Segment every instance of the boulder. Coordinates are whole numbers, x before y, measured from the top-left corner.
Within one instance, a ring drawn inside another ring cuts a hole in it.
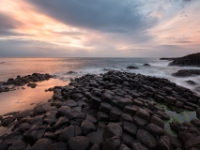
[[[51,144],[53,144],[52,140],[44,138],[40,139],[33,145],[34,146],[29,149],[32,150],[43,150],[48,149],[48,146],[49,148]]]
[[[103,136],[105,139],[109,139],[113,137],[116,137],[120,138],[122,134],[122,128],[116,123],[109,123],[106,127],[104,132],[103,135]]]
[[[86,135],[91,132],[97,129],[96,128],[96,127],[93,123],[86,120],[84,120],[81,125],[81,128],[84,135]]]
[[[88,141],[87,137],[81,136],[78,136],[70,138],[68,142],[67,143],[68,149],[71,150],[88,150],[90,145],[89,140]]]
[[[123,131],[127,132],[128,133],[133,136],[135,136],[137,131],[137,127],[134,123],[127,121],[125,121],[123,125]]]

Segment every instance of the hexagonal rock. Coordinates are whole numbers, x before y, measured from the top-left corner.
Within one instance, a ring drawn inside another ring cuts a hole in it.
[[[65,105],[70,107],[74,107],[78,105],[76,101],[72,100],[67,100],[65,104]]]
[[[158,149],[165,150],[172,150],[172,147],[170,139],[166,136],[161,136],[158,141]]]
[[[82,131],[80,127],[78,126],[74,126],[70,125],[72,126],[67,127],[60,133],[59,138],[60,141],[66,142],[71,138],[75,136],[78,136],[82,134]]]
[[[134,150],[151,150],[139,142],[134,142],[132,146]]]
[[[148,147],[152,149],[156,148],[157,144],[156,140],[150,133],[145,130],[141,129],[138,129],[136,137],[141,143]]]
[[[184,104],[184,103],[180,101],[176,101],[175,106],[175,107],[182,108]]]
[[[116,107],[112,107],[114,108],[111,108],[110,115],[110,120],[114,121],[118,121],[122,113],[122,111]]]
[[[84,120],[81,124],[82,131],[84,135],[86,135],[91,132],[97,129],[96,128],[96,127],[93,123],[86,120]]]
[[[169,104],[174,105],[176,103],[176,99],[172,97],[169,97],[169,96],[165,98],[165,102]]]
[[[131,104],[132,102],[132,100],[127,98],[123,98],[123,96],[121,99],[117,99],[116,102],[116,106],[122,109],[126,106]]]
[[[108,115],[104,113],[99,111],[97,115],[97,119],[100,121],[109,121],[109,119],[110,119]]]
[[[124,132],[123,133],[121,137],[121,139],[123,142],[124,143],[130,147],[132,147],[133,142],[135,142],[135,140],[133,136],[131,136],[128,134]]]
[[[165,133],[164,129],[163,129],[158,126],[151,123],[149,124],[144,128],[147,130],[147,131],[155,136],[160,136],[164,134]]]
[[[187,141],[185,144],[185,149],[188,150],[193,147],[199,149],[200,149],[200,136],[196,136],[198,137],[192,137],[188,140]]]
[[[90,142],[90,143],[95,144],[102,144],[103,143],[103,139],[102,132],[96,131],[98,132],[89,132],[91,133],[87,134],[87,137]]]
[[[66,125],[66,127],[69,123],[69,119],[65,117],[61,117],[57,120],[56,124],[53,125],[53,128],[54,130],[59,128],[64,125]]]
[[[104,142],[103,143],[103,150],[117,150],[119,148],[120,144],[121,143],[119,138],[110,138],[112,139],[108,139]]]
[[[120,117],[120,120],[118,120],[122,122],[128,120],[126,121],[131,121],[132,123],[133,119],[131,116],[131,115],[124,113],[122,113]]]
[[[190,123],[197,127],[200,128],[200,120],[198,119],[193,119],[189,122],[192,122]]]
[[[93,144],[90,148],[89,150],[100,150],[100,146],[97,144]]]
[[[131,122],[127,121],[125,121],[123,125],[123,130],[131,135],[134,135],[132,136],[136,135],[137,130],[137,126]]]
[[[16,140],[18,141],[15,141],[9,149],[10,150],[14,150],[18,149],[16,150],[21,149],[19,150],[24,149],[27,147],[28,144],[24,141],[22,140]]]
[[[159,118],[160,117],[152,116],[150,120],[150,123],[154,124],[162,128],[164,128],[164,121]]]
[[[149,114],[146,110],[139,108],[134,117],[133,116],[133,120],[137,125],[141,126],[145,126],[143,125],[147,124],[148,120],[149,122],[150,116]]]
[[[160,117],[165,120],[169,120],[170,118],[170,116],[164,112],[162,111],[157,111],[156,114]]]
[[[64,116],[65,116],[66,113],[72,109],[68,106],[61,106],[58,110],[56,115],[57,117]]]
[[[121,144],[118,150],[131,150],[129,147],[124,144]]]
[[[13,117],[5,117],[7,118],[3,118],[1,121],[2,126],[7,126],[11,123],[15,121],[14,120],[17,118]]]
[[[88,137],[81,136],[78,136],[70,138],[68,142],[67,143],[68,149],[71,150],[87,150],[88,149],[90,144],[88,139],[86,138]]]
[[[57,142],[59,143],[55,143],[51,145],[48,149],[49,150],[67,150],[67,144],[63,142]]]
[[[52,144],[53,144],[52,140],[44,138],[40,139],[33,145],[34,146],[29,149],[32,150],[43,150],[48,149],[48,147]]]
[[[111,113],[110,112],[111,107],[113,106],[107,103],[101,103],[99,109],[99,111],[103,112],[107,114]]]
[[[119,138],[121,137],[122,133],[122,128],[116,123],[109,123],[106,127],[104,132],[103,135],[104,138],[107,139],[111,138],[115,136]]]
[[[26,117],[30,115],[31,110],[25,110],[20,112],[16,115],[17,119],[18,120],[19,120]]]
[[[123,110],[123,112],[131,115],[135,115],[135,114],[137,111],[139,107],[137,106],[132,105],[130,106],[125,106]]]

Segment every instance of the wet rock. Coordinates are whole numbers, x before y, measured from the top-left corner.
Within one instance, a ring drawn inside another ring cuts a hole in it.
[[[34,88],[38,85],[35,83],[28,83],[27,86],[29,87]]]
[[[88,139],[86,137],[82,136],[78,136],[70,138],[68,142],[67,143],[68,149],[71,150],[87,150],[89,148],[89,144],[90,144]]]
[[[150,117],[149,113],[143,109],[141,108],[139,108],[134,117],[133,116],[133,120],[137,123],[136,124],[140,126],[145,126],[143,125],[147,124],[148,120],[149,122]]]
[[[36,106],[33,110],[33,112],[32,116],[35,116],[40,115],[46,113],[46,109],[43,107],[39,105],[40,106]]]
[[[86,115],[86,120],[90,121],[91,122],[96,123],[97,121],[97,120],[93,115],[89,114]]]
[[[84,120],[81,125],[81,129],[82,129],[84,135],[86,135],[91,132],[97,129],[96,128],[96,127],[93,123],[86,120]]]
[[[130,135],[125,133],[126,132],[123,132],[121,138],[121,139],[123,142],[124,143],[130,147],[132,147],[133,142],[135,141],[134,137]]]
[[[97,144],[93,144],[90,148],[89,150],[100,150],[100,146]]]
[[[146,146],[152,149],[156,148],[157,144],[156,140],[150,133],[145,130],[141,129],[138,129],[137,134],[136,136],[139,141]]]
[[[158,126],[151,123],[147,125],[145,129],[150,133],[155,136],[159,136],[164,135],[164,130]]]
[[[185,82],[191,85],[195,85],[196,83],[195,82],[191,80],[188,80]]]
[[[68,127],[67,127],[60,133],[59,138],[60,141],[66,142],[71,138],[75,136],[78,136],[82,134],[82,131],[80,127],[78,126],[70,126]]]
[[[108,139],[104,142],[103,143],[103,150],[117,150],[119,148],[120,144],[120,139],[116,138],[110,138],[112,139]]]
[[[123,125],[123,131],[124,131],[130,134],[130,135],[134,135],[132,136],[136,135],[137,130],[137,126],[134,124],[128,121],[125,121]]]
[[[100,144],[104,141],[103,140],[102,132],[97,131],[95,132],[89,132],[91,133],[87,134],[87,137],[90,142],[90,143],[95,144]]]
[[[200,75],[200,70],[190,69],[189,70],[183,69],[184,70],[179,70],[175,73],[171,74],[174,76],[181,77],[188,77],[198,75]]]
[[[135,114],[137,111],[139,107],[137,106],[131,105],[133,106],[125,106],[123,110],[123,112],[131,115],[135,115]]]
[[[150,64],[146,63],[144,64],[142,65],[144,66],[150,66]]]
[[[158,149],[165,150],[172,150],[172,146],[170,140],[167,136],[161,136],[158,141]]]
[[[170,116],[164,112],[161,111],[157,111],[156,113],[158,116],[159,117],[162,119],[167,120],[171,119],[170,118]]]
[[[138,69],[138,67],[134,66],[127,66],[127,69]]]
[[[176,100],[175,106],[179,108],[182,108],[184,104],[183,102],[177,101]]]
[[[127,98],[121,98],[116,101],[116,106],[122,109],[126,106],[131,104],[132,102],[132,100]]]
[[[30,115],[31,110],[25,110],[20,112],[16,115],[17,119],[18,120],[19,120],[26,117]]]
[[[105,139],[108,139],[114,137],[119,137],[117,138],[121,137],[122,133],[122,129],[118,124],[114,123],[109,123],[106,127],[104,132],[103,135]]]
[[[191,137],[185,144],[185,149],[188,150],[193,147],[199,149],[200,149],[200,136],[196,136],[198,137]]]
[[[32,150],[44,150],[48,149],[48,146],[49,148],[51,144],[53,144],[52,140],[44,138],[43,138],[39,140],[33,145],[34,146],[29,149]]]
[[[74,107],[78,105],[76,101],[72,100],[67,100],[65,104],[65,105],[70,107]]]
[[[191,123],[192,124],[198,128],[200,128],[200,120],[196,119],[193,119],[190,121]]]
[[[100,121],[109,121],[109,119],[110,119],[108,115],[104,113],[99,111],[97,115],[97,119]]]
[[[14,117],[7,117],[1,120],[1,122],[2,126],[6,126],[5,127],[12,123],[12,121],[13,123],[16,118]]]
[[[16,141],[15,141],[9,149],[10,150],[22,150],[26,148],[28,144],[24,141],[22,140],[18,140]]]
[[[111,107],[113,106],[107,103],[101,103],[100,108],[99,106],[99,111],[104,112],[104,113],[109,114],[110,112]]]
[[[132,147],[133,147],[134,150],[151,150],[139,142],[134,142]]]
[[[43,124],[43,116],[38,116],[31,118],[26,121],[32,125],[39,125]]]
[[[131,121],[132,123],[133,119],[132,116],[128,114],[124,113],[122,113],[120,117],[120,120],[118,120],[122,122],[128,120],[126,121]]]
[[[55,130],[63,126],[67,126],[69,123],[69,119],[65,117],[60,117],[56,123],[56,124],[53,125],[53,129]]]
[[[67,115],[65,114],[71,110],[72,109],[68,106],[61,106],[58,110],[57,114],[55,115],[58,117],[63,116]]]
[[[116,107],[112,107],[114,108],[111,108],[110,115],[110,120],[114,121],[118,121],[122,113],[122,111]]]
[[[56,123],[57,120],[56,115],[57,111],[51,111],[47,113],[46,114],[46,115],[43,120],[44,124],[46,123],[50,125],[51,126]]]
[[[121,144],[118,150],[131,150],[129,147],[124,144]]]
[[[47,150],[67,150],[67,144],[62,142],[57,142],[59,143],[55,143],[50,146]]]
[[[31,128],[31,125],[30,124],[25,122],[26,123],[21,124],[19,127],[18,131],[23,133]]]

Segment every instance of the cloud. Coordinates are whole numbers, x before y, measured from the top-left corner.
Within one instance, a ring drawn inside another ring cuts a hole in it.
[[[56,0],[58,1],[52,0],[27,0],[32,4],[41,12],[45,13],[53,18],[70,25],[83,28],[90,29],[98,30],[117,33],[130,32],[138,32],[139,30],[143,30],[147,28],[153,24],[152,18],[149,18],[143,14],[139,13],[139,5],[137,2],[126,0],[122,1],[118,0],[95,0],[97,1],[89,0]]]
[[[11,35],[17,35],[17,33],[13,30],[15,29],[21,24],[20,22],[14,19],[8,15],[6,14],[0,13],[0,36]]]

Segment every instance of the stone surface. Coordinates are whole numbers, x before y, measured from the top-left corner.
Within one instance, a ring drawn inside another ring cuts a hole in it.
[[[89,148],[89,144],[90,144],[88,139],[86,137],[82,136],[78,136],[70,138],[68,142],[67,143],[68,149],[71,150],[87,150]]]

